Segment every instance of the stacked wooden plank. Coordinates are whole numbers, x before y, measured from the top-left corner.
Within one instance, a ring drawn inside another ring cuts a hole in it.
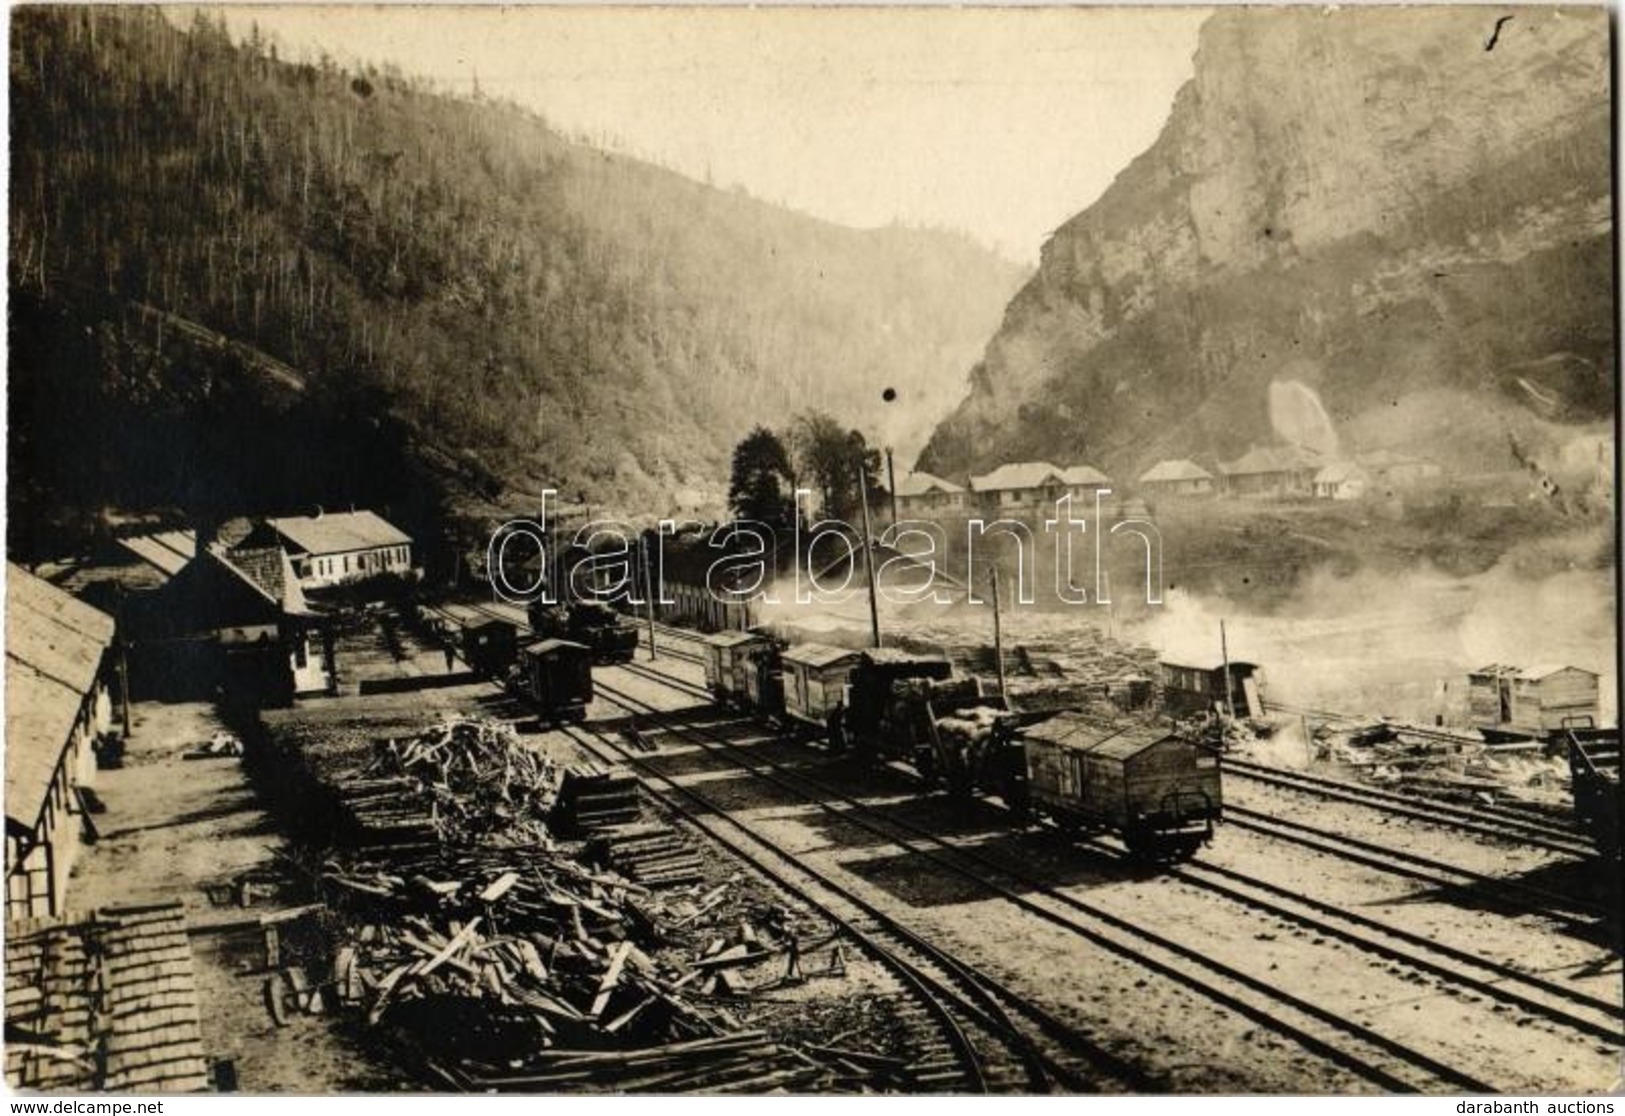
[[[693,883],[701,878],[701,859],[697,851],[670,827],[658,824],[646,824],[613,827],[602,832],[587,850],[589,858],[608,864],[640,884],[654,889]]]
[[[550,819],[555,828],[563,832],[583,834],[636,822],[640,814],[637,779],[628,771],[618,767],[607,768],[596,764],[570,766],[564,773]]]
[[[57,918],[8,925],[6,949],[6,1071],[8,1083],[17,1088],[159,1092],[201,1090],[208,1084],[191,955],[183,906],[178,903],[105,909],[83,922]]]
[[[589,1090],[623,1093],[742,1093],[755,1094],[824,1091],[833,1077],[826,1066],[802,1053],[776,1044],[760,1031],[742,1031],[731,1034],[648,1047],[635,1051],[549,1051],[526,1060],[520,1067],[497,1069],[433,1066],[447,1084],[462,1090],[537,1092]]]
[[[334,785],[331,790],[349,822],[355,841],[363,845],[421,846],[434,844],[440,838],[432,802],[416,781],[400,777],[349,779]]]

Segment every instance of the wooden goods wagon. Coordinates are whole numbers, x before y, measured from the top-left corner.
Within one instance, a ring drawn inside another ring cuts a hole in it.
[[[558,639],[542,639],[520,648],[518,685],[522,692],[537,708],[543,721],[556,722],[584,720],[587,706],[593,698],[592,651],[586,645]]]
[[[475,672],[501,679],[515,662],[518,646],[518,627],[514,623],[497,618],[464,626],[460,639],[462,657]]]
[[[790,718],[820,727],[825,727],[831,713],[844,702],[846,688],[862,654],[855,650],[808,642],[786,650],[781,657],[784,712]]]
[[[1048,816],[1064,828],[1116,833],[1134,853],[1163,860],[1187,857],[1212,838],[1214,824],[1223,816],[1220,759],[1214,751],[1150,725],[1111,726],[1072,714],[1064,714],[1023,732],[1026,763],[1025,807]]]
[[[705,680],[715,699],[723,705],[751,705],[749,674],[754,670],[753,661],[758,657],[772,654],[775,647],[771,638],[761,634],[738,631],[724,631],[707,636],[703,641]]]

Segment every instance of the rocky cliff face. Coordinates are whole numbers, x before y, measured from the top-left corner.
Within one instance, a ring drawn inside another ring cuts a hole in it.
[[[1602,9],[1358,9],[1220,12],[1203,27],[1192,80],[1181,90],[1158,142],[1126,168],[1101,200],[1054,232],[1036,276],[1018,293],[970,380],[970,396],[935,433],[919,464],[934,473],[955,474],[1029,456],[1092,463],[1124,478],[1162,457],[1228,458],[1275,437],[1267,409],[1270,383],[1296,381],[1317,391],[1345,444],[1426,450],[1459,467],[1485,467],[1506,457],[1506,429],[1555,428],[1608,414],[1613,360],[1608,30]]]

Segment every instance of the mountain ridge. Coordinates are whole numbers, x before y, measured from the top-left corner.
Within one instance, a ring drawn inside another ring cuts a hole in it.
[[[1334,421],[1370,448],[1427,449],[1466,469],[1506,459],[1503,432],[1471,441],[1461,432],[1440,442],[1436,423],[1408,423],[1371,436],[1383,407],[1406,411],[1409,397],[1437,389],[1495,400],[1495,422],[1525,436],[1551,440],[1568,424],[1600,421],[1609,414],[1613,358],[1607,25],[1595,9],[1521,10],[1488,52],[1489,14],[1484,9],[1220,11],[1202,27],[1192,80],[1177,94],[1165,129],[1096,202],[1062,225],[1045,245],[1039,272],[1017,295],[969,379],[969,395],[922,452],[920,467],[953,477],[1023,456],[1085,461],[1131,477],[1161,457],[1233,458],[1250,445],[1277,440],[1265,406],[1270,383],[1298,380],[1320,393]]]

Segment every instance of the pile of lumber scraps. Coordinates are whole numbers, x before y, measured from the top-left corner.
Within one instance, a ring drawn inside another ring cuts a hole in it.
[[[566,768],[549,821],[561,831],[582,834],[637,822],[641,812],[638,794],[639,785],[636,777],[623,768],[584,764]]]
[[[580,930],[572,937],[520,931],[497,932],[480,917],[441,924],[409,915],[395,925],[368,925],[334,953],[332,982],[340,1003],[364,1011],[368,1024],[394,1027],[427,1054],[478,1061],[501,1048],[501,1061],[556,1045],[597,1047],[667,1041],[718,1034],[733,1021],[718,1010],[693,1004],[681,990],[693,980],[655,962],[632,941],[601,938]],[[493,1031],[478,1043],[471,1042],[468,1027],[448,1027],[447,1012],[489,1018]]]
[[[589,845],[585,853],[589,860],[610,866],[646,888],[666,888],[694,883],[702,878],[700,854],[672,828],[659,824],[616,826],[602,831]]]
[[[624,1051],[552,1050],[539,1053],[514,1069],[475,1065],[451,1066],[433,1062],[431,1068],[450,1087],[468,1091],[558,1092],[563,1090],[626,1093],[755,1093],[824,1091],[833,1078],[824,1066],[795,1050],[778,1045],[761,1031],[751,1030]]]
[[[545,820],[559,791],[560,773],[551,761],[525,747],[511,725],[477,718],[450,720],[408,738],[380,740],[374,760],[366,773],[387,775],[411,781],[434,798],[436,826],[444,839],[463,842],[500,832],[509,841],[527,842],[546,838]]]

